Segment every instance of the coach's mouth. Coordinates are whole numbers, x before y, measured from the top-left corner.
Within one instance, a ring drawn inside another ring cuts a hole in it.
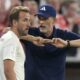
[[[38,28],[43,28],[44,30],[45,26],[41,26]]]

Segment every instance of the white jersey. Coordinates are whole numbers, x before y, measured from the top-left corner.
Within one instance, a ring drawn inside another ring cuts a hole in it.
[[[0,80],[6,80],[5,77],[4,73],[4,69],[3,66],[4,68],[3,62],[4,60],[9,59],[13,60],[15,62],[14,71],[15,71],[17,80],[24,80],[24,69],[25,55],[23,48],[20,42],[18,37],[16,36],[14,32],[10,31],[9,31],[1,37],[2,41],[1,39],[2,43],[1,44],[2,46],[0,52],[0,59],[1,57],[0,63],[1,61],[0,66],[1,66],[0,69],[1,70],[0,73],[0,77],[1,79]]]

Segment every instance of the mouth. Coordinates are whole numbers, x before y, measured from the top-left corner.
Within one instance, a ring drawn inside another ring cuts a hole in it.
[[[29,26],[25,28],[25,30],[29,30]]]
[[[40,26],[40,28],[44,29],[46,27],[44,26]]]
[[[27,28],[23,31],[28,32],[29,30],[29,28]]]
[[[28,31],[30,29],[25,29],[25,31]]]
[[[28,31],[30,30],[26,29],[25,29],[24,33],[27,34],[28,34]]]

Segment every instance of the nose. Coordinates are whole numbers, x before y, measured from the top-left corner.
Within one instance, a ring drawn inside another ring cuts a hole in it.
[[[28,23],[28,26],[30,26],[30,20]]]
[[[26,22],[25,27],[27,29],[29,29],[30,25],[28,22]]]
[[[39,20],[39,24],[42,25],[44,24],[44,21],[43,20]]]
[[[26,24],[26,26],[30,26],[30,21],[27,21]]]

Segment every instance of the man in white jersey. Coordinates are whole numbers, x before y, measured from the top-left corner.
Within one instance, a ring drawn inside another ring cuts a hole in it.
[[[24,75],[24,70],[25,54],[23,48],[19,39],[20,37],[26,35],[28,33],[30,22],[30,16],[29,9],[26,7],[20,6],[16,6],[18,7],[15,7],[11,10],[9,18],[9,22],[11,27],[11,30],[10,30],[1,37],[3,44],[3,45],[0,52],[1,52],[0,55],[1,58],[0,63],[2,59],[2,66],[0,70],[0,75],[1,73],[0,78],[0,80],[24,80],[25,76]],[[4,72],[4,77],[3,75]]]

